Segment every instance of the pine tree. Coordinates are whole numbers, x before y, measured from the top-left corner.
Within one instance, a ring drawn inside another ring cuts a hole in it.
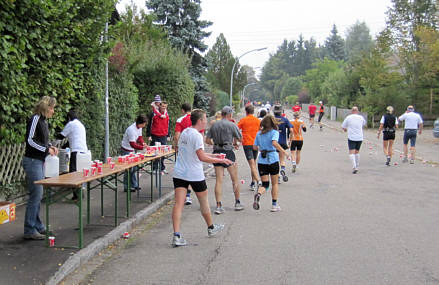
[[[326,39],[325,44],[325,56],[333,60],[340,61],[345,60],[345,43],[343,39],[338,35],[338,32],[335,24],[334,24],[329,37]]]

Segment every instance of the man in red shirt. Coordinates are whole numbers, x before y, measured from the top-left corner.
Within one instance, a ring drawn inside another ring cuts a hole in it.
[[[296,102],[296,105],[292,107],[293,112],[300,112],[301,110],[301,106],[300,108],[299,102]]]
[[[312,103],[308,106],[309,118],[310,124],[310,128],[312,128],[314,123],[314,119],[317,107]]]
[[[158,110],[153,105],[152,109],[154,114],[152,118],[151,127],[150,134],[151,132],[151,145],[154,146],[156,142],[160,142],[162,146],[167,144],[167,139],[169,135],[169,116],[167,110],[167,104],[165,101],[161,101]],[[160,161],[161,165],[160,169],[163,174],[167,173],[164,163],[163,157]],[[154,169],[157,169],[157,164],[158,163],[154,162]]]

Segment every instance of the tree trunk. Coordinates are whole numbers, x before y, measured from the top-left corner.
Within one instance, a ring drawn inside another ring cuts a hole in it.
[[[430,114],[432,114],[433,98],[433,89],[434,88],[430,87],[430,101],[429,110]]]

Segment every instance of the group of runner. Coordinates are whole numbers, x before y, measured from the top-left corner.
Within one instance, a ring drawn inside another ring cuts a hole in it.
[[[304,121],[300,119],[301,108],[299,104],[293,107],[294,120],[290,121],[286,118],[281,105],[276,105],[266,111],[265,106],[259,110],[258,117],[254,116],[255,110],[252,104],[245,106],[246,116],[237,123],[232,119],[233,109],[226,105],[221,111],[221,117],[215,120],[205,135],[205,142],[213,146],[213,153],[209,154],[204,151],[203,133],[207,125],[206,113],[201,110],[193,110],[182,108],[183,117],[177,120],[175,143],[178,153],[173,178],[175,193],[175,203],[172,213],[172,217],[174,232],[172,242],[174,247],[187,245],[180,232],[180,223],[182,211],[185,203],[190,204],[190,187],[194,191],[200,204],[201,213],[206,223],[209,238],[224,229],[224,225],[213,223],[207,195],[207,186],[204,175],[202,162],[213,163],[216,177],[215,190],[216,208],[214,213],[220,215],[225,212],[222,199],[222,189],[224,177],[224,168],[228,171],[232,182],[234,197],[234,211],[240,211],[244,209],[240,199],[240,187],[235,152],[241,143],[250,169],[251,178],[250,189],[256,192],[254,196],[253,208],[259,211],[261,196],[269,190],[271,181],[271,212],[277,212],[281,210],[278,200],[278,185],[280,181],[280,173],[284,181],[288,181],[285,172],[286,160],[291,158],[292,166],[292,172],[295,173],[300,162],[300,154],[303,144],[303,132],[307,132]],[[349,157],[352,163],[354,174],[358,172],[360,156],[359,152],[363,139],[363,128],[366,123],[365,119],[360,115],[357,107],[352,107],[352,113],[342,122],[342,127],[348,134]],[[422,132],[422,118],[414,111],[413,106],[409,106],[406,113],[399,117],[399,121],[406,121],[404,137],[404,161],[408,161],[408,141],[412,142],[410,162],[414,162],[416,135],[417,131]],[[386,164],[390,165],[394,135],[394,130],[398,125],[398,119],[392,114],[393,110],[389,105],[386,115],[382,117],[378,137],[383,131],[384,147],[384,152],[387,158]],[[320,102],[318,123],[321,131],[324,112],[324,103]],[[314,123],[314,118],[317,107],[312,104],[309,109],[311,127]],[[185,120],[185,129],[180,125]]]

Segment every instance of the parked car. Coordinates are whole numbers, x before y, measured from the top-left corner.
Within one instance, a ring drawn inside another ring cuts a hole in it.
[[[437,118],[434,123],[433,132],[434,137],[439,138],[439,118]]]

